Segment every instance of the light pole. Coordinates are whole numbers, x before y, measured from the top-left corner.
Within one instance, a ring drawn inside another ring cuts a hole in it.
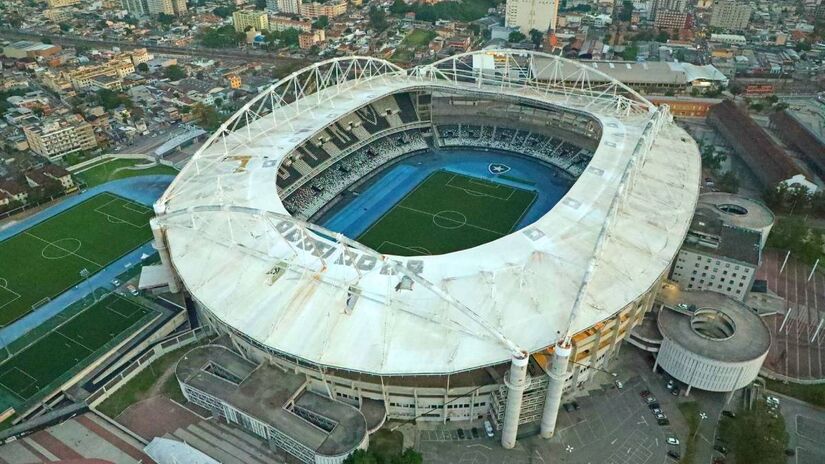
[[[702,421],[704,421],[708,417],[706,413],[702,412],[701,411],[699,415],[700,421],[700,422],[695,431],[691,439],[694,439],[698,431],[701,426]]]

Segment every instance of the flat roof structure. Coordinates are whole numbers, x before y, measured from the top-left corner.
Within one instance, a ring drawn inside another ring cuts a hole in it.
[[[456,373],[507,362],[515,351],[538,351],[610,317],[654,288],[667,270],[687,232],[698,195],[701,162],[695,141],[672,121],[666,107],[658,108],[629,88],[590,67],[560,58],[524,50],[476,51],[408,70],[375,58],[349,57],[318,63],[289,76],[259,95],[225,123],[198,151],[156,205],[157,225],[163,228],[171,262],[192,297],[212,318],[267,350],[314,365],[376,375],[426,375]],[[365,105],[398,92],[428,92],[479,96],[553,107],[590,116],[601,126],[602,137],[587,168],[557,205],[536,222],[516,232],[480,246],[442,255],[411,257],[381,255],[345,237],[289,216],[276,184],[280,164],[296,148],[329,125]],[[352,294],[360,295],[353,307],[348,304]]]
[[[573,75],[578,66],[588,66],[605,74],[601,79],[606,81],[612,79],[627,83],[646,84],[686,85],[696,81],[713,81],[726,84],[729,80],[726,76],[712,65],[701,66],[680,62],[658,62],[602,61],[579,61],[566,63],[562,73],[566,75]],[[548,69],[546,65],[549,61],[543,58],[536,60],[537,76],[540,80],[552,78],[552,73],[544,70]]]
[[[771,339],[769,331],[763,320],[746,305],[722,294],[709,291],[683,291],[676,293],[665,293],[659,297],[665,304],[659,315],[658,327],[661,334],[681,345],[686,349],[710,359],[723,362],[740,362],[752,360],[765,355],[770,347]],[[701,310],[711,310],[721,314],[730,320],[733,330],[729,337],[722,339],[714,339],[696,330],[696,324],[692,323],[693,315],[690,311],[677,310],[680,304],[695,307],[694,313]]]
[[[176,368],[176,375],[180,382],[221,400],[249,416],[264,422],[320,455],[333,456],[349,453],[363,442],[367,434],[367,425],[363,414],[356,408],[304,390],[306,377],[263,364],[256,365],[225,347],[216,345],[208,345],[193,349],[180,359]],[[293,404],[333,421],[335,425],[329,432],[310,423],[291,410]]]
[[[720,214],[716,209],[703,205],[697,207],[691,226],[689,238],[684,242],[684,248],[701,253],[724,257],[757,267],[760,261],[761,243],[761,237],[760,233],[747,229],[729,225],[723,220]],[[715,236],[718,240],[713,247],[705,245],[703,241],[691,240],[694,233],[703,236]]]

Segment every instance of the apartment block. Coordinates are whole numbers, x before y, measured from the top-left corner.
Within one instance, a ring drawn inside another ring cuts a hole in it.
[[[558,0],[507,0],[506,7],[505,26],[510,27],[518,27],[522,33],[527,34],[534,29],[543,32],[556,28],[558,12]]]
[[[729,0],[718,0],[713,3],[710,24],[711,27],[728,30],[737,31],[741,31],[747,29],[752,11],[750,6],[746,3]]]
[[[266,31],[270,29],[269,21],[269,17],[266,12],[253,10],[241,10],[233,12],[233,23],[236,32],[244,32],[250,28],[259,31]]]
[[[40,155],[53,160],[59,159],[68,154],[82,150],[94,149],[98,146],[93,127],[79,116],[74,115],[64,118],[55,118],[47,120],[38,126],[30,126],[24,127],[24,134],[31,150]]]

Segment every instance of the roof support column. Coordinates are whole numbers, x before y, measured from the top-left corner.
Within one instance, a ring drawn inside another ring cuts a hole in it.
[[[564,340],[560,340],[556,345],[548,372],[549,379],[546,398],[541,420],[540,434],[542,438],[549,439],[554,435],[559,410],[565,381],[567,376],[567,369],[570,355],[572,351],[570,344]]]
[[[511,449],[515,447],[524,389],[526,388],[526,383],[527,367],[529,360],[529,353],[522,351],[513,354],[511,360],[511,365],[508,376],[505,380],[505,384],[508,388],[508,392],[506,406],[503,423],[501,443],[504,448]]]

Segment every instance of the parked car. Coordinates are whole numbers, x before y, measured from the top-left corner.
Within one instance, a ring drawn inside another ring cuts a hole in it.
[[[675,451],[671,450],[669,450],[666,455],[677,461],[681,459],[681,457],[679,453]]]
[[[680,442],[677,438],[673,436],[669,436],[668,438],[667,436],[667,442],[668,444],[676,446],[680,444]]]
[[[485,420],[484,423],[485,433],[486,431],[487,436],[491,438],[494,437],[494,431],[492,426],[489,420]]]
[[[774,407],[779,407],[780,405],[780,401],[777,397],[770,395],[766,396],[766,400],[769,406]]]
[[[671,394],[674,396],[679,396],[680,394],[680,389],[678,388],[673,388],[675,389],[671,390]]]
[[[621,381],[617,380],[616,379],[615,384],[618,389],[623,389],[623,383]]]
[[[481,436],[477,427],[473,427],[471,430],[471,434],[473,438],[478,438]]]
[[[565,411],[569,413],[573,411],[573,409],[572,404],[568,403],[564,403],[563,407],[565,410]]]
[[[728,448],[723,445],[718,444],[714,446],[713,449],[725,455],[728,453]]]
[[[660,409],[661,406],[660,405],[658,402],[655,402],[648,405],[649,409],[653,410],[656,409]]]
[[[645,398],[645,401],[649,404],[655,403],[657,401],[655,397],[651,395]]]
[[[127,286],[127,289],[132,296],[137,296],[139,295],[139,291],[131,284]]]
[[[732,418],[736,418],[736,414],[734,412],[727,410],[723,410],[722,413],[722,415]]]
[[[657,419],[657,421],[658,425],[662,426],[666,426],[670,424],[669,420],[666,418],[662,419]]]
[[[113,279],[111,282],[111,283],[114,287],[118,287],[122,284],[121,283],[118,279]]]
[[[579,410],[580,408],[579,404],[575,401],[570,402],[575,410]]]
[[[654,408],[652,411],[654,415],[662,414],[662,410],[659,408]]]
[[[656,418],[661,420],[662,419],[666,419],[666,417],[665,415],[661,413],[654,414]]]
[[[666,387],[668,390],[672,390],[674,388],[675,384],[673,379],[672,379],[667,382]]]
[[[640,396],[643,398],[647,398],[652,393],[648,390],[642,390],[644,391],[640,392]]]
[[[464,439],[465,437],[465,433],[463,429],[459,429],[458,428],[457,433],[459,439]]]

